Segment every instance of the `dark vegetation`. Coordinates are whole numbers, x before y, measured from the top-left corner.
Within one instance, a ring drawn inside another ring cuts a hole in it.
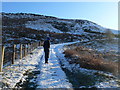
[[[90,88],[94,90],[96,90],[97,89],[95,85],[96,83],[97,82],[101,82],[105,80],[103,79],[107,78],[101,75],[97,75],[97,72],[96,75],[88,75],[83,73],[79,71],[73,70],[75,71],[71,71],[65,68],[62,68],[66,74],[66,75],[68,78],[70,83],[72,83],[73,87],[75,90],[79,88],[83,88],[87,89]]]
[[[55,17],[49,16],[40,15],[27,13],[2,13],[2,27],[3,25],[2,32],[3,36],[2,39],[3,37],[2,41],[3,39],[3,44],[8,45],[6,44],[11,44],[26,43],[30,43],[34,42],[41,41],[45,40],[46,36],[49,35],[50,35],[51,39],[51,42],[54,43],[59,43],[68,42],[72,41],[71,42],[83,39],[83,38],[86,39],[92,40],[91,39],[103,37],[102,35],[103,35],[102,33],[94,32],[93,32],[90,30],[86,28],[85,29],[86,32],[90,32],[85,35],[84,34],[78,35],[65,33],[69,31],[70,31],[73,26],[74,28],[74,25],[75,23],[84,24],[85,22],[89,24],[90,22],[86,20],[83,20],[61,19]],[[28,28],[25,27],[25,24],[29,21],[34,21],[39,19],[44,19],[45,21],[45,23],[49,23],[54,27],[57,29],[61,30],[64,33],[54,33],[47,31],[40,30],[36,30]],[[75,22],[73,24],[71,23],[65,23],[65,21]],[[63,22],[59,22],[59,20],[63,20]],[[92,33],[94,34],[89,34]],[[97,27],[96,29],[98,29]]]
[[[18,88],[27,89],[31,89],[35,90],[36,86],[37,88],[36,81],[37,75],[40,74],[40,71],[36,70],[37,71],[30,70],[26,71],[23,75],[23,79],[24,78],[27,80],[23,81],[21,78],[20,82],[17,83],[15,87]],[[25,77],[26,77],[27,78],[25,78]]]
[[[28,28],[22,27],[17,27],[15,28],[3,28],[2,35],[3,33],[3,44],[9,44],[7,43],[13,44],[26,43],[30,43],[38,41],[43,41],[45,40],[47,35],[50,35],[51,39],[51,42],[54,43],[59,43],[64,42],[75,41],[81,39],[81,37],[84,37],[80,35],[75,35],[63,33],[54,33],[41,30],[36,30]]]
[[[61,43],[75,41],[79,39],[81,39],[82,36],[78,35],[77,34],[75,38],[74,35],[70,34],[60,33],[53,33],[41,30],[40,31],[28,28],[22,27],[17,27],[13,28],[13,27],[10,28],[4,27],[2,31],[2,35],[3,39],[2,40],[3,45],[6,46],[5,51],[4,64],[8,63],[6,62],[11,62],[13,57],[13,44],[19,45],[20,44],[24,44],[22,45],[27,44],[34,43],[40,41],[41,41],[41,46],[42,44],[42,43],[46,38],[47,35],[50,35],[51,39],[51,43]],[[16,49],[16,59],[19,59],[20,57],[20,48],[18,49]],[[24,50],[24,47],[23,48]]]
[[[39,15],[27,13],[2,13],[3,17],[2,15],[2,44],[9,48],[4,51],[8,54],[6,55],[10,55],[9,59],[13,58],[12,57],[12,54],[11,54],[13,46],[13,44],[25,44],[32,43],[40,41],[43,42],[46,38],[47,35],[49,35],[51,39],[51,44],[59,43],[72,42],[82,40],[82,39],[84,40],[88,39],[86,40],[100,39],[104,37],[104,35],[103,33],[95,32],[92,31],[86,27],[84,27],[84,31],[88,33],[79,35],[74,34],[70,34],[66,33],[66,32],[70,31],[72,27],[74,27],[75,22],[81,24],[87,23],[89,24],[90,22],[86,20],[82,20],[60,19],[55,17],[49,16]],[[45,23],[49,23],[54,27],[57,29],[61,30],[64,33],[56,33],[47,31],[39,30],[32,29],[28,28],[25,27],[26,22],[30,21],[34,21],[39,19],[44,19],[45,21]],[[65,23],[65,21],[71,21],[69,22],[76,21],[72,24],[73,23]],[[63,20],[63,22],[60,22],[56,20]],[[98,29],[99,28],[91,27],[90,28]],[[10,53],[7,53],[8,52]],[[19,56],[19,53],[18,54]]]
[[[21,18],[23,19],[19,18],[11,18],[5,17],[3,18],[2,19],[2,23],[4,26],[13,27],[20,26],[24,26],[27,21],[33,21],[37,19],[31,18]],[[7,21],[7,22],[6,23],[6,21]]]
[[[74,73],[65,68],[62,69],[65,71],[70,83],[72,83],[73,87],[75,88],[79,88],[80,86],[84,86],[84,88],[89,88],[91,86],[95,85],[95,83],[97,80],[97,78],[91,75],[87,75],[80,72],[74,72]],[[94,88],[96,87],[91,87]]]
[[[108,60],[108,61],[105,60],[102,54],[92,50],[93,49],[89,49],[84,47],[76,47],[72,49],[69,49],[65,50],[64,55],[65,53],[65,57],[69,59],[69,63],[71,64],[76,63],[76,64],[80,64],[80,65],[82,68],[91,69],[103,71],[110,72],[116,74],[118,73],[118,64],[114,62]],[[107,57],[107,54],[106,55]]]
[[[55,20],[53,24],[52,22],[52,26],[56,28],[57,29],[58,29],[63,32],[69,32],[69,27],[71,26],[65,23],[59,22],[55,22]]]
[[[55,17],[40,15],[33,14],[17,13],[8,13],[10,14],[5,13],[5,14],[3,12],[2,25],[3,23],[2,34],[2,41],[3,45],[7,46],[5,50],[5,57],[4,64],[11,61],[13,57],[12,56],[13,49],[12,45],[15,44],[25,44],[32,43],[40,41],[43,42],[46,38],[46,37],[48,34],[51,38],[51,42],[52,44],[59,43],[72,42],[80,40],[89,40],[101,39],[106,38],[107,35],[110,39],[114,37],[115,36],[108,31],[107,34],[101,33],[99,32],[99,28],[95,27],[83,27],[83,30],[88,33],[80,35],[70,34],[69,34],[65,32],[69,32],[72,27],[74,27],[74,24],[70,24],[63,22],[57,22],[57,20],[69,21],[73,21],[74,20],[63,19],[59,19]],[[80,48],[78,44],[78,47],[73,47],[75,48],[65,50],[65,57],[68,59],[70,64],[81,64],[79,65],[83,68],[98,70],[110,72],[116,74],[118,69],[118,64],[114,62],[109,61],[110,58],[113,58],[114,60],[114,56],[108,53],[104,54],[96,52],[97,51],[81,46]],[[79,88],[79,86],[85,86],[88,88],[89,86],[93,86],[93,88],[95,88],[94,86],[96,81],[98,81],[98,79],[103,80],[104,80],[104,78],[98,77],[97,78],[91,75],[87,75],[80,72],[74,72],[74,73],[70,71],[65,68],[62,69],[66,72],[66,73],[69,79],[69,80],[73,85],[74,86],[72,87]],[[41,30],[37,30],[28,28],[25,27],[26,22],[38,20],[38,19],[49,19],[53,20],[57,19],[56,21],[52,22],[48,20],[49,21],[46,20],[46,23],[49,23],[55,28],[65,33],[55,33]],[[19,86],[25,88],[30,88],[31,86],[35,88],[36,86],[34,82],[30,82],[31,79],[35,79],[37,74],[39,74],[39,72],[38,71],[34,71],[30,72],[29,71],[24,74],[26,77],[27,75],[27,81],[23,82],[22,80],[15,86],[17,87]],[[85,22],[89,24],[90,22],[91,21],[83,20],[75,20],[75,22],[80,24],[84,24]],[[14,15],[19,17],[17,18],[10,18],[4,15]],[[16,50],[16,56],[17,58],[20,54],[19,50]],[[94,29],[98,30],[98,32],[92,31],[92,29]],[[120,37],[119,35],[115,35],[118,37]],[[91,46],[94,46],[90,42]],[[104,42],[100,42],[101,44]],[[85,46],[87,45],[82,44]],[[95,43],[93,42],[92,42],[93,44]]]

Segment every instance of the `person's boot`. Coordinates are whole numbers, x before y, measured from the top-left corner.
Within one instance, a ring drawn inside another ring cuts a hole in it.
[[[45,59],[45,64],[48,64],[48,59],[49,58]]]

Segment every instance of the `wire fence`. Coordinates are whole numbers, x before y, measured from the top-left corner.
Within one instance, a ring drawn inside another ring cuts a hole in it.
[[[11,46],[13,47],[8,47],[2,46],[0,47],[2,52],[1,53],[0,68],[0,72],[2,72],[3,66],[4,65],[8,63],[13,64],[14,64],[15,60],[20,59],[21,59],[32,52],[33,50],[39,46],[41,46],[41,42],[34,42],[36,43],[24,44],[15,44]]]

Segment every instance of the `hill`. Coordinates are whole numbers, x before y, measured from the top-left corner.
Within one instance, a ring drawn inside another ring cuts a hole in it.
[[[113,34],[117,34],[117,31],[105,28],[93,22],[87,20],[73,19],[63,19],[55,17],[49,16],[40,15],[36,14],[26,13],[4,13],[3,11],[2,16],[2,20],[3,38],[3,42],[5,45],[17,43],[30,43],[39,41],[43,41],[46,37],[48,34],[51,38],[51,42],[53,43],[57,43],[73,41],[82,40],[90,40],[99,38],[105,38],[106,36],[106,32],[109,31]]]

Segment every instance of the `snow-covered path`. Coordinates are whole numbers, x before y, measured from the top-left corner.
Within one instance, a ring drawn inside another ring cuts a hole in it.
[[[68,83],[70,82],[68,81],[66,76],[64,72],[61,68],[59,62],[59,61],[56,55],[57,54],[57,50],[55,50],[59,48],[60,50],[60,46],[63,46],[63,43],[62,45],[58,44],[56,45],[51,45],[50,51],[50,55],[49,62],[48,64],[45,64],[44,57],[44,53],[43,55],[40,62],[40,76],[39,74],[37,80],[38,84],[37,82],[38,87],[36,88],[72,88],[72,84]]]
[[[0,73],[0,89],[5,88],[16,88],[21,87],[19,88],[25,87],[21,85],[25,83],[23,82],[27,82],[28,76],[24,75],[27,72],[33,73],[33,76],[35,76],[35,78],[31,78],[31,75],[30,77],[30,81],[31,83],[27,86],[34,88],[70,88],[72,89],[74,86],[73,81],[72,84],[71,84],[67,78],[69,77],[70,78],[69,76],[67,77],[65,73],[62,69],[60,64],[59,63],[59,62],[63,62],[61,63],[64,64],[64,68],[65,68],[71,71],[72,72],[74,72],[73,68],[74,66],[75,71],[77,71],[81,73],[87,77],[88,75],[89,77],[91,76],[96,78],[97,77],[95,73],[100,73],[101,76],[105,75],[105,78],[107,75],[111,77],[111,74],[102,72],[103,71],[90,70],[82,68],[81,69],[78,65],[76,66],[73,64],[70,65],[66,60],[65,58],[64,60],[64,56],[62,53],[62,47],[65,45],[72,44],[72,42],[71,43],[56,44],[52,45],[51,44],[50,53],[49,63],[45,65],[44,56],[43,48],[41,47],[36,48],[32,53],[27,55],[27,56],[22,59],[18,60],[16,60],[14,65],[8,66],[4,68],[2,73]],[[116,78],[110,79],[109,78],[102,82],[100,82],[96,81],[95,85],[90,86],[90,87],[103,88],[114,88],[119,87],[118,81]],[[80,86],[80,88],[83,87],[88,87],[87,85],[85,86]],[[36,74],[35,73],[31,71],[40,72]],[[17,83],[22,82],[19,84]],[[73,43],[77,43],[75,42],[73,42]],[[79,73],[78,75],[80,75]],[[79,79],[78,77],[77,79]],[[73,84],[73,86],[71,85]],[[29,86],[30,84],[31,86]],[[74,75],[73,76],[74,78]],[[99,78],[98,79],[99,81]],[[31,84],[32,82],[32,85]]]
[[[3,72],[1,73],[0,74],[0,89],[5,87],[12,88],[16,87],[16,84],[20,82],[21,79],[23,82],[26,81],[26,77],[24,77],[24,73],[28,72],[30,70],[40,71],[40,74],[38,74],[37,78],[34,82],[34,83],[37,87],[38,88],[71,88],[72,86],[67,79],[67,78],[64,72],[61,68],[59,62],[59,61],[56,55],[60,54],[59,53],[59,51],[64,45],[68,44],[72,44],[70,43],[64,43],[62,44],[57,44],[51,45],[50,52],[50,54],[49,63],[47,64],[44,63],[44,55],[43,48],[41,47],[39,47],[32,51],[32,53],[27,55],[27,56],[19,60],[17,60],[16,59],[15,64],[14,64],[10,66],[5,66],[7,67],[3,68]]]

